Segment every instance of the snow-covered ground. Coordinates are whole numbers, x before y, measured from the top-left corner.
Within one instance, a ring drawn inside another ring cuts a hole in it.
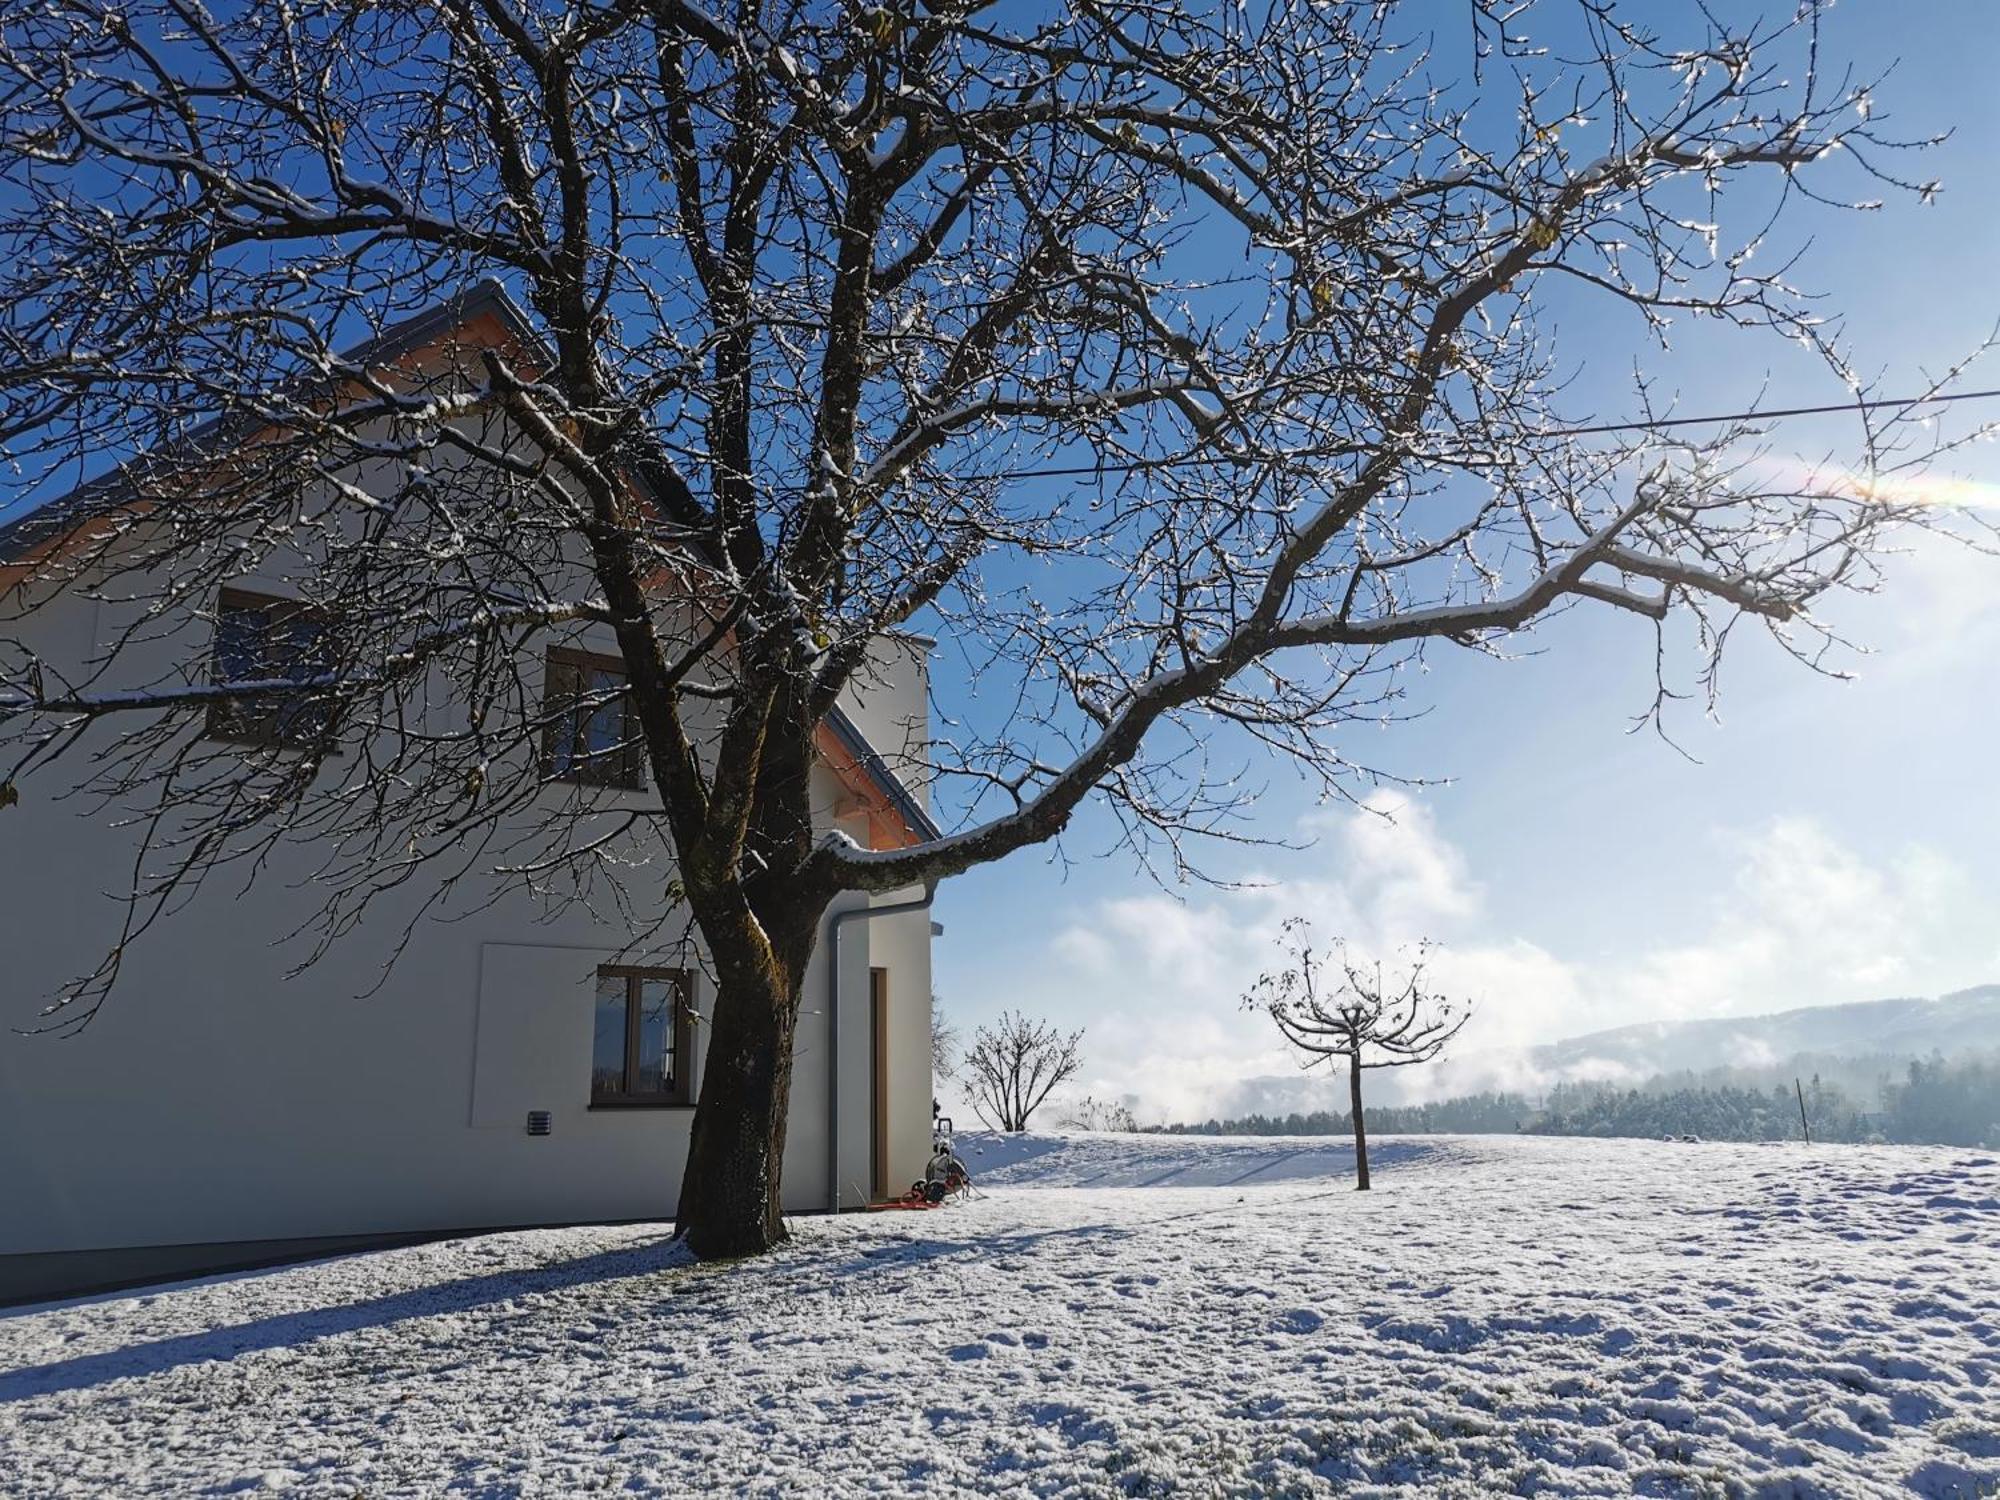
[[[839,1494],[1524,1494],[1976,1497],[2000,1494],[2000,1166],[1982,1153],[1943,1149],[1708,1145],[1493,1138],[1382,1141],[1374,1193],[1351,1192],[1349,1152],[1328,1141],[1031,1138],[967,1143],[984,1196],[937,1211],[803,1220],[785,1251],[751,1265],[687,1265],[657,1227],[515,1232],[0,1314],[0,1489],[11,1495],[181,1495],[265,1488],[312,1495]]]

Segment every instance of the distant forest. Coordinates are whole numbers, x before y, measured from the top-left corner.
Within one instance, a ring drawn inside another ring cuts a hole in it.
[[[1370,1134],[1527,1133],[1613,1137],[1699,1136],[1705,1139],[1744,1141],[1799,1139],[1801,1127],[1799,1101],[1791,1075],[1776,1077],[1778,1070],[1720,1069],[1708,1074],[1665,1074],[1634,1088],[1564,1082],[1536,1100],[1515,1092],[1487,1092],[1419,1105],[1366,1107]],[[2000,1054],[1910,1060],[1894,1073],[1883,1073],[1868,1097],[1857,1098],[1854,1086],[1813,1076],[1802,1084],[1807,1115],[1815,1141],[2000,1146]],[[1351,1118],[1335,1110],[1158,1126],[1159,1133],[1203,1135],[1351,1135]]]

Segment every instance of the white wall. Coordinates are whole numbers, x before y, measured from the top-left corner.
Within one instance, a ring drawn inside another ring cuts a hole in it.
[[[424,922],[378,989],[382,963],[427,890],[421,883],[379,899],[364,928],[295,979],[284,975],[306,950],[277,941],[316,910],[308,849],[282,853],[268,868],[221,873],[134,946],[116,992],[78,1036],[18,1036],[57,987],[104,952],[123,908],[107,895],[129,880],[136,834],[87,802],[56,800],[64,780],[30,777],[19,805],[0,818],[0,1254],[606,1219],[672,1216],[692,1111],[588,1109],[592,976],[599,962],[672,962],[684,922],[668,926],[655,950],[629,950],[625,928],[581,906],[551,915],[516,893],[481,911],[479,891]],[[929,1146],[929,916],[920,914],[851,924],[843,948],[843,1170],[859,1185],[868,1183],[868,965],[892,968],[893,1181],[920,1173]],[[824,943],[807,976],[785,1167],[787,1208],[813,1210],[826,1204],[827,1025]],[[51,660],[76,660],[113,625],[117,607],[68,597],[37,616],[23,632]],[[158,665],[207,659],[206,625],[151,647]],[[524,1133],[529,1109],[553,1113],[549,1138]],[[652,888],[663,888],[672,867],[658,850]],[[822,775],[815,801],[831,808],[838,792]],[[713,987],[697,980],[697,1010],[712,1008]],[[896,716],[923,695],[903,688]]]
[[[922,1175],[930,1153],[930,912],[918,910],[846,922],[839,942],[842,977],[840,1004],[839,1192],[841,1205],[850,1208],[870,1200],[872,1183],[872,1049],[870,968],[889,970],[887,1055],[888,1190],[892,1196]],[[807,991],[806,1006],[812,1026],[800,1028],[802,1039],[810,1032],[817,1045],[810,1065],[801,1046],[800,1070],[811,1069],[794,1084],[795,1108],[813,1089],[814,1120],[826,1120],[826,1012],[829,1002],[822,970],[816,987]],[[836,909],[852,912],[868,905],[889,906],[920,897],[922,890],[911,890],[865,902],[851,897]],[[818,1160],[807,1167],[818,1182],[825,1183],[827,1144],[824,1128],[812,1132]],[[787,1175],[793,1171],[793,1158],[788,1154]]]
[[[899,635],[877,641],[869,662],[857,673],[843,699],[843,705],[874,748],[904,781],[922,806],[929,807],[929,783],[921,773],[928,741],[928,643],[918,636]]]

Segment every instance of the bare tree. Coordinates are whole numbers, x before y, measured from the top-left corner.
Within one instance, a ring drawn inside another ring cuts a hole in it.
[[[1571,606],[1635,617],[1704,686],[1738,621],[1758,622],[1816,667],[1832,642],[1814,605],[1833,589],[1867,587],[1884,536],[1927,513],[1891,502],[1902,412],[1856,411],[1869,485],[1758,466],[1757,424],[1636,428],[1558,365],[1548,293],[1660,337],[1675,317],[1803,342],[1849,382],[1825,309],[1786,282],[1769,206],[1875,195],[1893,146],[1865,83],[1830,67],[1816,2],[1779,21],[1599,0],[1477,0],[1431,53],[1402,7],[1067,0],[1023,9],[961,0],[388,0],[205,7],[193,0],[65,0],[0,16],[0,439],[13,503],[47,503],[11,540],[41,549],[0,577],[10,617],[71,591],[130,603],[133,620],[76,662],[0,637],[0,805],[61,762],[143,830],[120,941],[53,1004],[53,1026],[87,1021],[135,938],[222,867],[249,873],[283,840],[314,850],[325,902],[310,951],[353,930],[378,894],[419,881],[461,905],[510,889],[698,930],[718,986],[679,1219],[700,1254],[751,1253],[782,1238],[779,1174],[803,971],[836,896],[909,890],[1057,837],[1095,794],[1132,850],[1188,874],[1192,834],[1241,837],[1242,757],[1274,746],[1343,796],[1362,775],[1331,731],[1392,715],[1426,645],[1485,651]],[[915,621],[995,690],[902,768],[934,784],[958,831],[880,850],[815,832],[807,793],[818,725]],[[644,797],[614,803],[550,787],[538,669],[550,640],[589,626],[614,636],[625,685],[582,688],[565,713],[622,704]],[[219,684],[146,654],[161,629],[248,574],[280,577],[321,633],[262,672]],[[421,366],[365,352],[486,277],[520,298],[529,324]],[[283,715],[283,747],[219,753],[203,722],[234,711]],[[1736,183],[1763,177],[1741,234],[1727,238]]]
[[[931,1055],[934,1080],[954,1078],[960,1060],[959,1056],[960,1046],[958,1028],[949,1021],[943,1011],[937,996],[933,993],[931,1007]]]
[[[1304,1054],[1306,1068],[1344,1058],[1347,1062],[1358,1191],[1370,1189],[1362,1084],[1363,1070],[1414,1065],[1434,1060],[1470,1018],[1470,1009],[1424,986],[1425,949],[1420,945],[1402,980],[1386,982],[1381,962],[1356,963],[1339,943],[1329,956],[1313,948],[1309,922],[1295,917],[1284,924],[1282,941],[1290,966],[1260,975],[1245,998],[1245,1006],[1269,1013],[1290,1046]]]
[[[978,1027],[964,1058],[966,1080],[976,1114],[992,1129],[1016,1133],[1027,1130],[1031,1116],[1052,1091],[1080,1070],[1082,1030],[1064,1034],[1045,1021],[1032,1021],[1017,1012],[1006,1012],[990,1027]]]

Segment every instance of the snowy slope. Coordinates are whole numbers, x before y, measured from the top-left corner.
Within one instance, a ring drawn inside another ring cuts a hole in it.
[[[1348,1190],[1346,1151],[1333,1143],[1098,1137],[972,1143],[984,1196],[934,1212],[800,1221],[791,1247],[755,1264],[692,1267],[653,1228],[535,1231],[416,1247],[153,1291],[0,1313],[0,1490],[25,1496],[191,1494],[267,1489],[309,1495],[924,1494],[1977,1496],[2000,1486],[2000,1165],[1973,1152],[1914,1148],[1799,1148],[1491,1137],[1384,1142],[1374,1194]]]
[[[1350,1180],[1355,1167],[1352,1143],[1347,1137],[1170,1137],[1098,1133],[1004,1135],[980,1132],[960,1135],[956,1144],[969,1170],[982,1188],[1033,1187],[1089,1188],[1230,1187],[1304,1181]],[[1377,1171],[1394,1164],[1451,1157],[1463,1147],[1455,1137],[1394,1137],[1371,1140],[1370,1167]]]

